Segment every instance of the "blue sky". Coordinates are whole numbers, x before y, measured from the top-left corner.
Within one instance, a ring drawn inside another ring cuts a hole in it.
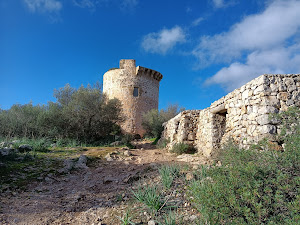
[[[55,100],[52,95],[54,89],[62,87],[67,83],[75,87],[98,81],[102,82],[102,76],[109,68],[118,67],[119,59],[136,59],[137,64],[160,72],[164,75],[160,88],[160,108],[164,108],[170,103],[177,103],[187,109],[200,109],[208,107],[211,103],[250,80],[264,73],[300,73],[300,0],[249,0],[245,1],[231,0],[187,0],[183,1],[165,0],[0,0],[0,107],[5,110],[17,103],[24,104],[31,101],[35,104],[42,104]]]

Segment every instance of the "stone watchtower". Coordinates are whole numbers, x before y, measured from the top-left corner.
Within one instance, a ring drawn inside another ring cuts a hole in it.
[[[118,98],[121,102],[125,121],[121,125],[122,131],[126,133],[144,135],[145,131],[142,127],[142,115],[152,109],[158,109],[159,87],[159,83],[163,76],[159,72],[140,66],[136,66],[135,60],[129,59],[127,60],[121,59],[119,68],[112,69],[105,73],[103,77],[103,92],[107,95],[109,99]]]

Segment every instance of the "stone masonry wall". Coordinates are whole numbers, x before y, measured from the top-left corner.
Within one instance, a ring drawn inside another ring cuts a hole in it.
[[[168,145],[170,149],[175,143],[182,142],[192,145],[201,153],[209,157],[215,148],[216,149],[229,138],[233,138],[241,147],[248,147],[252,144],[257,142],[267,136],[271,141],[278,130],[278,121],[270,120],[269,115],[273,113],[277,113],[281,111],[285,111],[289,106],[296,106],[300,107],[300,74],[276,75],[265,74],[251,81],[211,104],[211,106],[203,110],[197,110],[198,114],[194,119],[184,122],[185,115],[189,115],[193,110],[189,111],[185,111],[185,114],[180,114],[166,123],[163,136],[171,141]],[[187,135],[195,137],[192,141],[178,137],[186,137]],[[191,123],[193,128],[193,132],[184,128],[190,126]],[[179,121],[178,125],[174,127],[174,121]]]
[[[136,67],[135,60],[120,60],[120,68],[111,70],[105,73],[103,77],[103,92],[107,94],[108,98],[111,99],[116,98],[120,100],[122,104],[123,113],[125,120],[121,125],[122,130],[126,133],[135,134],[140,134],[142,137],[144,133],[142,126],[142,115],[152,109],[158,109],[159,83],[162,78],[162,76],[159,72],[146,68],[140,66]],[[138,88],[138,96],[133,96],[134,88]]]
[[[182,142],[193,146],[196,136],[198,119],[199,117],[200,110],[188,110],[180,113],[175,117],[170,120],[166,123],[164,124],[165,128],[163,133],[163,137],[164,136],[170,140],[170,142],[167,147],[171,148],[175,143],[179,143]]]

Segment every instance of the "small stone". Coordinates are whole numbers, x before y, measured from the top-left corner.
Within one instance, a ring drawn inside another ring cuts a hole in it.
[[[78,160],[74,166],[74,168],[86,169],[88,168],[86,164],[87,162],[87,157],[85,155],[81,155]]]
[[[25,145],[20,145],[18,148],[19,151],[21,152],[25,152],[32,151],[33,147],[29,145],[23,144]]]
[[[154,220],[150,220],[149,222],[148,220],[148,225],[156,225],[155,221]]]
[[[15,150],[10,148],[4,147],[6,148],[0,149],[0,155],[5,156],[12,154],[14,151]]]
[[[193,165],[192,169],[196,170],[199,169],[199,165]]]
[[[197,218],[197,216],[195,215],[191,215],[189,218],[190,221],[195,221]]]
[[[151,220],[151,216],[146,212],[142,213],[144,214],[145,217],[146,215],[147,220]]]
[[[108,161],[113,161],[113,158],[109,157],[105,159]]]
[[[189,181],[193,179],[194,179],[194,175],[192,173],[188,172],[185,177],[187,181]]]
[[[126,156],[131,156],[132,155],[130,151],[128,150],[127,150],[123,153],[125,157]]]
[[[108,161],[113,161],[113,158],[112,158],[110,153],[108,153],[104,158]]]

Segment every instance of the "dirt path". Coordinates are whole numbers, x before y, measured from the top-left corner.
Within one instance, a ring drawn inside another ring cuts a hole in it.
[[[175,162],[178,160],[176,156],[159,149],[154,149],[150,144],[145,143],[138,145],[139,149],[134,150],[130,150],[130,156],[120,158],[113,161],[99,160],[94,162],[86,169],[80,169],[59,177],[55,177],[50,174],[44,181],[32,183],[25,192],[19,193],[13,193],[1,197],[0,220],[0,224],[115,224],[115,215],[112,219],[113,210],[117,215],[123,207],[125,208],[124,201],[128,200],[131,193],[132,186],[137,184],[140,180],[148,178],[153,180],[157,179],[157,167],[162,164]],[[98,151],[97,149],[91,149],[84,154],[92,154]]]

